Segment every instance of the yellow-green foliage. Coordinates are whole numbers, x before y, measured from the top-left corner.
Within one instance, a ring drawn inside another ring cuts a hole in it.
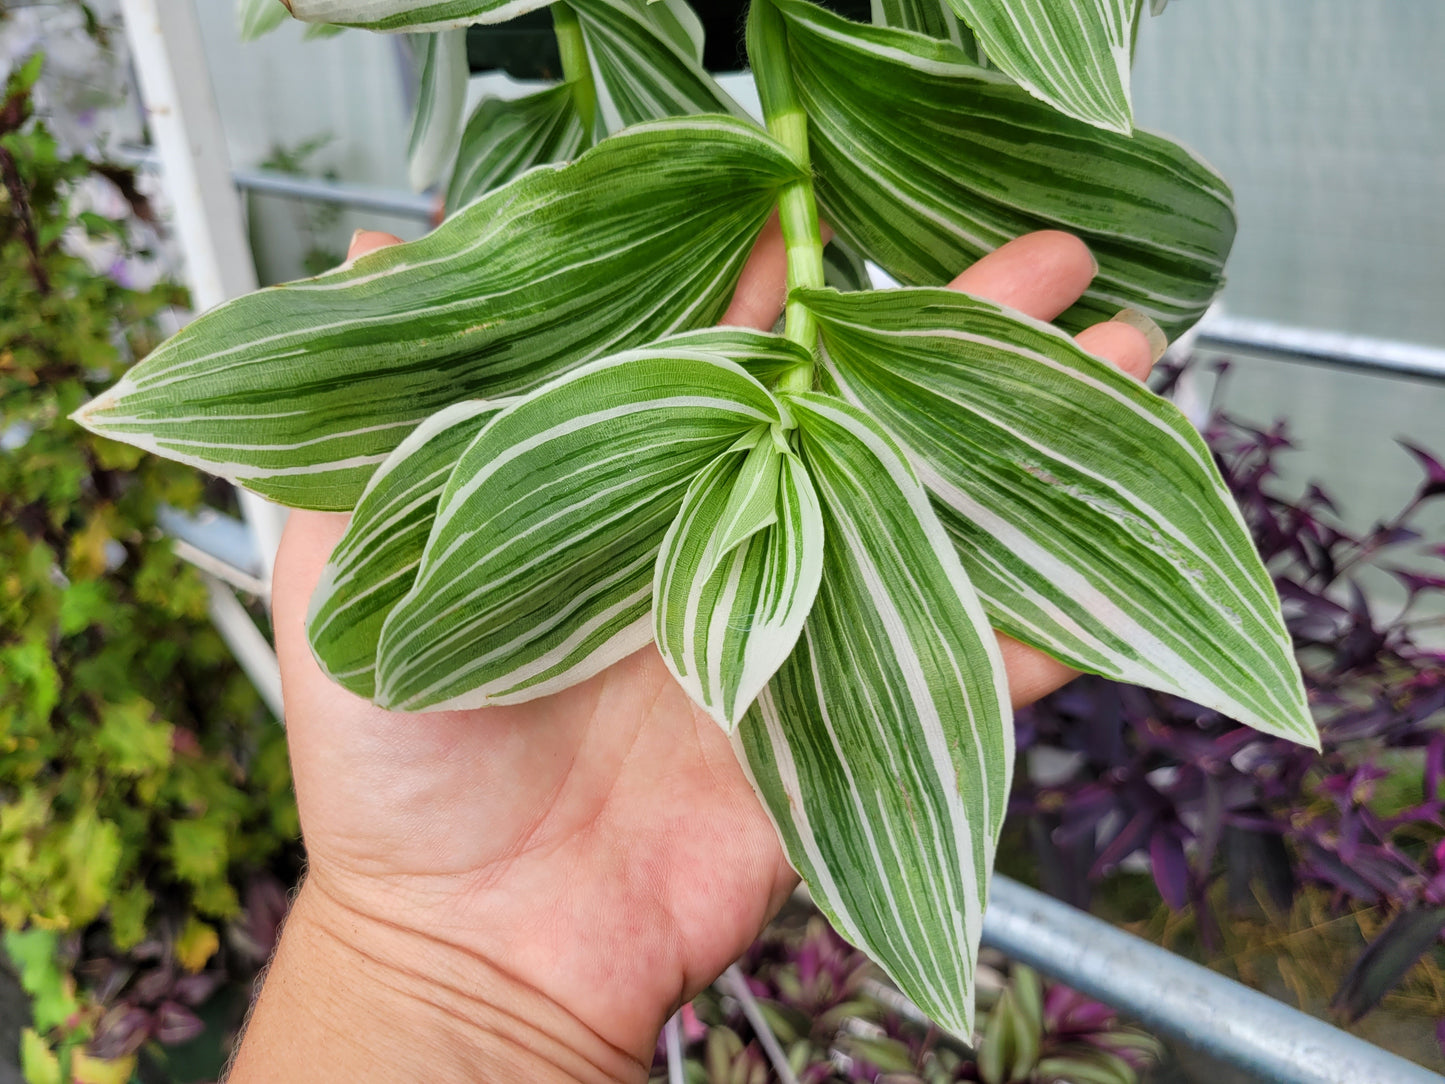
[[[73,217],[69,203],[74,184],[96,171],[84,158],[63,156],[43,126],[30,116],[28,90],[39,67],[36,60],[11,77],[0,116],[0,399],[0,927],[75,930],[104,919],[118,949],[140,942],[163,913],[175,929],[197,914],[223,920],[240,909],[234,883],[298,836],[282,739],[206,618],[206,587],[153,529],[159,503],[188,507],[201,500],[203,481],[194,471],[88,435],[66,418],[97,389],[111,383],[155,337],[153,319],[178,298],[174,286],[130,290],[64,250],[67,228],[124,238],[126,225],[89,213]]]

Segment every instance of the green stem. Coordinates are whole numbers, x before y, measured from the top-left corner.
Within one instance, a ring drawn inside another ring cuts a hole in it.
[[[771,0],[754,0],[750,7],[747,29],[748,52],[768,130],[793,156],[804,172],[804,177],[785,186],[779,194],[778,209],[786,253],[788,292],[798,288],[821,288],[824,284],[822,242],[813,187],[808,142],[807,118],[793,81],[784,20]],[[817,342],[817,323],[811,311],[789,297],[785,312],[785,337],[803,346],[812,356]],[[786,374],[778,386],[784,391],[806,391],[812,384],[812,364]]]
[[[597,110],[597,93],[584,35],[576,12],[565,2],[556,2],[551,7],[555,38],[558,44],[564,80],[572,86],[573,98],[584,131],[591,138],[595,136],[594,128]]]

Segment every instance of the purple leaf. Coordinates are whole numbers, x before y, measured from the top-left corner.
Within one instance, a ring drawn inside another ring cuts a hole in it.
[[[1171,909],[1176,911],[1183,910],[1187,904],[1189,875],[1188,865],[1181,842],[1174,832],[1164,826],[1155,830],[1150,839],[1149,849],[1152,874],[1161,896]]]
[[[1390,990],[1394,989],[1425,952],[1435,944],[1445,926],[1445,907],[1400,912],[1365,949],[1343,981],[1332,1002],[1332,1008],[1342,1013],[1348,1022],[1354,1022],[1371,1010]]]
[[[155,1012],[155,1038],[164,1045],[176,1045],[190,1041],[204,1032],[205,1026],[202,1020],[189,1009],[174,1001],[164,1001]]]
[[[97,1058],[114,1059],[124,1057],[138,1050],[150,1036],[151,1026],[151,1014],[142,1008],[123,1004],[115,1007],[103,1015],[96,1026],[95,1037],[89,1045],[90,1050]]]
[[[1426,477],[1420,490],[1418,499],[1426,499],[1445,492],[1445,465],[1425,450],[1401,439],[1398,443],[1418,461],[1424,470]]]

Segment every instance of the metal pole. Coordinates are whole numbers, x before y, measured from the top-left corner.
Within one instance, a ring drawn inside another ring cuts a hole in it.
[[[1266,320],[1232,316],[1220,311],[1211,311],[1198,326],[1198,344],[1215,351],[1242,350],[1273,355],[1284,359],[1320,363],[1409,378],[1445,381],[1445,349],[1420,344],[1279,324]]]
[[[1440,1084],[1445,1078],[1282,1003],[1014,881],[995,876],[982,932],[983,943],[1137,1019],[1144,1027],[1242,1069],[1269,1084]]]

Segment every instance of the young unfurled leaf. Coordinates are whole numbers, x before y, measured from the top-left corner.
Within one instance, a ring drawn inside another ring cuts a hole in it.
[[[592,363],[534,393],[497,416],[464,454],[447,485],[415,584],[384,623],[379,652],[375,700],[385,706],[409,710],[460,708],[528,700],[573,685],[641,647],[649,640],[653,570],[660,544],[696,473],[753,428],[783,424],[786,415],[768,392],[736,365],[716,355],[672,349],[631,352]]]
[[[1037,97],[1077,120],[1128,135],[1132,129],[1130,94],[1131,33],[1138,0],[990,0],[948,0],[978,38],[991,61]]]
[[[821,323],[827,384],[871,413],[910,450],[974,584],[999,628],[1083,670],[1179,694],[1270,733],[1308,744],[1319,742],[1272,584],[1203,441],[1178,409],[1045,324],[952,290],[912,289],[848,294],[819,291],[801,295]]]
[[[961,23],[947,0],[871,0],[871,19],[874,25],[911,31],[950,42],[959,47],[972,59],[979,59],[978,45],[972,32]]]
[[[488,421],[511,401],[496,402],[468,401],[446,408],[419,425],[376,470],[358,502],[346,532],[329,559],[311,599],[307,622],[308,638],[317,661],[332,680],[367,699],[374,694],[375,660],[383,622],[414,582],[444,487],[459,459]]]
[[[1207,165],[1178,145],[1142,130],[1129,138],[1064,118],[1002,77],[978,68],[954,45],[912,33],[851,23],[802,0],[774,0],[787,20],[792,69],[808,118],[820,213],[847,242],[902,283],[942,285],[990,250],[1030,230],[1059,227],[1086,240],[1101,268],[1082,300],[1060,319],[1061,325],[1074,332],[1130,306],[1146,313],[1173,337],[1199,319],[1222,285],[1222,270],[1235,234],[1230,188]]]
[[[446,197],[446,209],[453,211],[537,165],[565,162],[577,156],[590,142],[576,109],[572,85],[563,84],[510,101],[491,97],[481,102],[466,124]]]
[[[974,967],[993,856],[1006,805],[1012,765],[1012,719],[1001,656],[981,607],[923,489],[899,447],[859,409],[826,396],[810,394],[786,399],[799,424],[802,458],[821,500],[825,538],[822,583],[796,648],[737,728],[738,750],[783,840],[788,857],[840,934],[870,953],[930,1017],[962,1037],[972,1033]]]
[[[239,37],[242,42],[252,42],[280,26],[288,17],[287,10],[282,0],[237,0],[235,11],[236,24]]]
[[[675,14],[669,12],[661,0],[574,0],[570,3],[580,21],[597,82],[599,103],[609,131],[615,132],[635,123],[666,117],[702,113],[729,113],[743,119],[747,114],[716,82],[702,65],[695,44],[681,26],[661,25],[676,22]]]
[[[607,140],[567,167],[534,170],[472,204],[422,240],[369,253],[342,270],[239,298],[196,319],[76,415],[90,429],[217,473],[286,504],[323,509],[350,509],[376,466],[421,420],[456,401],[520,394],[585,361],[716,320],[724,308],[749,250],[782,185],[799,174],[784,150],[755,128],[727,117],[692,117],[639,126]]]
[[[414,36],[416,63],[421,75],[408,146],[408,179],[413,188],[420,191],[436,183],[453,160],[462,132],[469,72],[467,60],[465,29]]]
[[[812,364],[811,355],[799,345],[777,334],[741,327],[721,326],[680,333],[661,340],[654,345],[713,352],[732,360],[765,386],[774,387],[785,372]]]
[[[752,447],[733,450],[717,458],[696,478],[663,542],[654,581],[654,625],[656,642],[669,668],[692,697],[729,733],[794,646],[817,591],[823,559],[823,528],[817,496],[805,469],[779,432],[756,433]]]

